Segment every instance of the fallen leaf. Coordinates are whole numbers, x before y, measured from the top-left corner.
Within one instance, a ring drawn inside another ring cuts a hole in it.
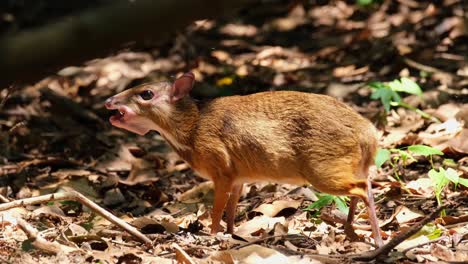
[[[396,209],[398,212],[395,217],[397,221],[400,225],[407,223],[413,222],[420,219],[424,217],[424,215],[418,213],[413,211],[408,208],[404,206],[401,206]]]
[[[430,197],[433,195],[434,191],[433,181],[429,178],[418,178],[418,179],[411,181],[406,184],[406,188],[408,188],[413,194],[417,194],[422,195],[426,197]]]
[[[285,209],[292,208],[292,209],[296,209],[300,206],[301,202],[302,201],[296,201],[294,200],[290,201],[282,200],[278,200],[276,201],[275,201],[271,204],[263,204],[253,210],[253,211],[261,213],[266,216],[273,217],[277,216],[279,212],[280,212]]]
[[[285,218],[283,217],[275,217],[261,216],[257,216],[250,220],[239,225],[235,233],[237,235],[244,237],[244,236],[248,237],[262,229],[265,230],[271,230],[277,222],[278,223],[285,224]]]
[[[440,260],[447,261],[456,261],[455,258],[454,253],[448,248],[444,246],[437,243],[433,243],[431,246],[431,254],[436,257]]]

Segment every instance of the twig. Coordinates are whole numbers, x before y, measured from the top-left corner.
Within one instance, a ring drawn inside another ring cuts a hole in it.
[[[10,201],[10,200],[1,194],[0,195],[0,202],[5,203],[11,202]]]
[[[123,229],[147,245],[151,245],[152,243],[150,239],[140,232],[134,227],[130,225],[123,220],[119,218],[102,208],[98,205],[78,192],[73,190],[61,193],[57,193],[29,198],[14,201],[2,204],[0,204],[0,211],[2,211],[17,207],[36,204],[43,203],[51,201],[72,200],[79,202],[103,217],[107,220]]]
[[[194,264],[196,263],[178,244],[174,243],[173,242],[172,246],[175,250],[175,257],[178,264]]]
[[[96,115],[96,114],[89,110],[84,107],[78,103],[65,96],[63,96],[49,88],[45,87],[40,90],[41,94],[44,98],[48,100],[55,106],[69,115],[75,118],[75,119],[83,121],[92,124],[98,124],[102,127],[104,124],[103,120]]]
[[[6,90],[7,91],[5,96],[0,102],[0,111],[3,108],[7,100],[11,93],[14,88],[14,85],[10,85]]]
[[[57,254],[62,252],[69,253],[75,251],[79,251],[80,249],[67,246],[61,244],[56,241],[51,242],[45,239],[39,234],[38,230],[33,227],[22,218],[17,218],[17,222],[19,227],[25,232],[28,238],[32,239],[32,245],[37,248],[50,253]]]
[[[274,235],[265,237],[240,245],[230,248],[230,250],[237,250],[251,245],[260,243],[273,238],[282,238],[280,239],[287,238],[299,237],[301,236],[288,234],[283,234],[281,235]]]
[[[405,240],[411,236],[415,234],[425,225],[430,222],[434,220],[445,207],[441,206],[434,211],[419,222],[411,227],[406,231],[401,233],[392,239],[385,245],[375,250],[366,252],[362,254],[358,255],[349,255],[353,260],[360,261],[370,261],[374,259],[378,258],[382,256],[386,256],[390,251]]]
[[[420,63],[410,59],[406,57],[404,57],[403,60],[407,65],[414,68],[418,70],[424,71],[430,73],[437,73],[445,75],[452,77],[454,75],[452,74],[444,71],[430,66],[424,65]]]

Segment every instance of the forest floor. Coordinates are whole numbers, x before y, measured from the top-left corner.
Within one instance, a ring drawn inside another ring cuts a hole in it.
[[[304,4],[300,1],[271,1],[266,5],[252,6],[226,19],[198,21],[165,43],[154,45],[149,43],[80,65],[66,68],[33,85],[2,90],[0,96],[0,192],[4,202],[74,189],[139,229],[154,242],[150,250],[125,232],[77,202],[67,201],[25,206],[1,212],[0,263],[171,263],[175,259],[199,263],[239,261],[243,263],[312,263],[353,262],[332,256],[363,253],[374,248],[371,233],[368,229],[356,231],[363,241],[351,243],[344,234],[343,225],[333,221],[345,218],[343,199],[316,193],[310,187],[263,183],[245,185],[238,209],[235,235],[209,235],[210,211],[213,199],[212,184],[195,175],[155,131],[143,137],[112,127],[107,121],[110,114],[103,105],[105,99],[129,87],[148,81],[171,80],[186,70],[193,70],[197,80],[192,96],[200,99],[270,90],[286,89],[328,94],[343,101],[371,120],[379,129],[380,149],[378,161],[382,164],[372,176],[378,216],[387,241],[438,208],[438,199],[446,208],[444,213],[397,247],[384,260],[393,263],[462,262],[468,260],[468,106],[468,24],[461,1],[386,1],[366,7],[343,1]],[[18,225],[24,223],[39,230],[39,235],[68,249],[52,255],[31,245],[33,238]],[[356,223],[367,226],[365,205],[360,203]],[[395,93],[403,97],[399,103]],[[379,93],[383,99],[374,99]]]

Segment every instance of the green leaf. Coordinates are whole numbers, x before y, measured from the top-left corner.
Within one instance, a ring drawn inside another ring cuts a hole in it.
[[[439,150],[435,148],[423,145],[413,145],[409,147],[407,149],[416,155],[421,155],[425,156],[434,155],[444,155],[444,153]]]
[[[388,86],[384,83],[380,82],[376,81],[378,82],[372,82],[368,84],[371,88],[375,90],[377,89],[381,89],[386,88],[388,89]]]
[[[335,196],[333,200],[337,207],[341,212],[348,213],[349,211],[349,209],[344,198],[339,196]]]
[[[401,158],[402,161],[404,166],[406,166],[406,163],[408,159],[414,162],[418,161],[408,152],[400,149],[397,149],[397,152]]]
[[[381,167],[384,163],[390,159],[390,151],[386,149],[379,148],[376,155],[375,160],[375,164],[378,168],[382,168]]]
[[[445,175],[444,176],[449,180],[454,183],[456,189],[459,182],[460,178],[458,174],[454,169],[450,168],[449,168],[445,171]]]
[[[389,90],[391,89],[381,88],[383,89],[379,89],[375,90],[371,96],[372,99],[380,99],[384,107],[384,108],[387,112],[390,111],[390,105],[391,99],[393,95],[393,91]]]
[[[459,184],[464,185],[462,186],[468,187],[468,179],[463,178],[459,178]]]
[[[443,161],[443,165],[450,167],[457,167],[457,163],[452,159],[444,159]]]
[[[373,0],[356,0],[357,4],[362,6],[366,6],[371,4],[375,1]]]
[[[401,80],[402,88],[403,88],[402,92],[405,92],[410,94],[421,95],[422,93],[422,91],[420,87],[417,83],[410,79],[405,77],[402,77]]]
[[[320,209],[332,203],[333,201],[334,196],[333,195],[325,194],[323,196],[319,197],[319,199],[311,204],[306,208],[303,210],[309,211],[307,210]]]
[[[409,78],[403,77],[399,80],[395,80],[391,82],[387,83],[390,88],[390,89],[396,92],[403,92],[411,94],[420,95],[422,94],[422,91],[418,84]]]
[[[442,168],[440,168],[438,172],[434,169],[431,169],[428,174],[429,177],[432,181],[435,188],[436,195],[440,195],[440,194],[445,186],[449,183],[449,179],[445,176],[446,173],[444,169]]]

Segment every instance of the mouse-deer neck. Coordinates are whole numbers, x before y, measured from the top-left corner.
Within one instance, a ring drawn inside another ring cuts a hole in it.
[[[164,114],[156,113],[151,117],[155,124],[154,130],[158,131],[174,149],[181,157],[189,162],[188,159],[193,150],[194,133],[198,123],[200,115],[199,110],[195,102],[188,96],[177,101],[170,106]]]

